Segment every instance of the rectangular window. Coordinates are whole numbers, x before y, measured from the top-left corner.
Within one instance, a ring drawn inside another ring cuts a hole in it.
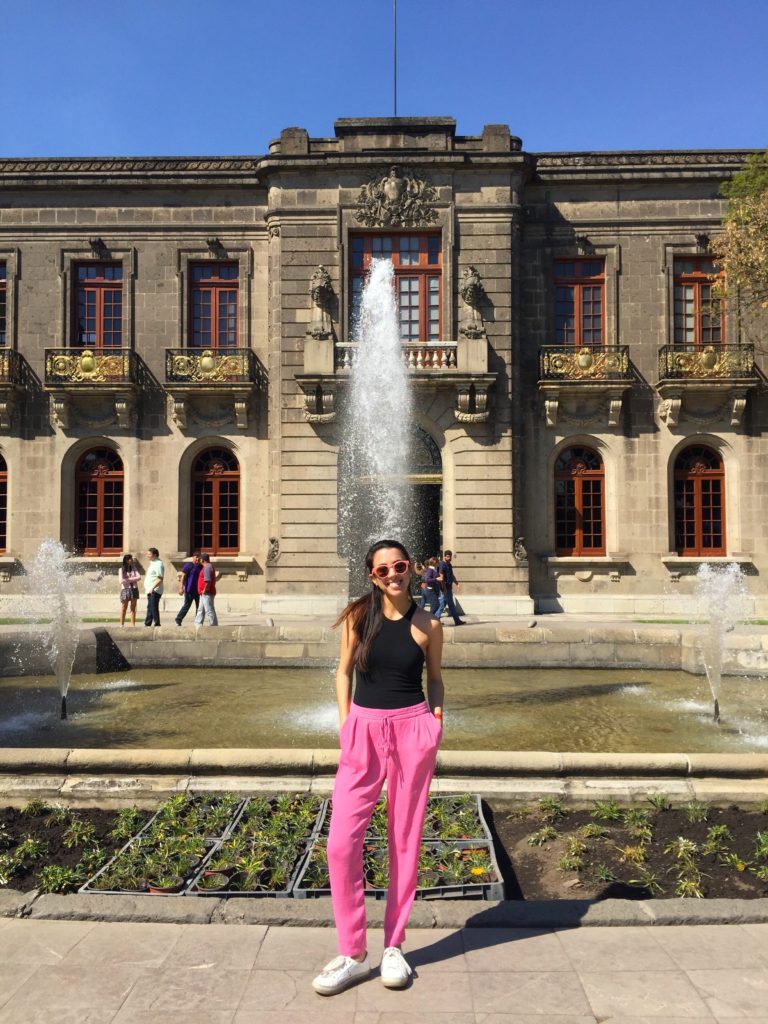
[[[76,285],[74,295],[75,307],[74,311],[75,325],[73,333],[73,344],[77,347],[96,349],[112,349],[122,347],[122,283],[123,269],[120,263],[89,262],[75,265]]]
[[[5,262],[0,261],[0,346],[6,345],[7,341],[7,268]]]
[[[555,297],[555,344],[578,347],[594,347],[604,344],[605,266],[603,259],[564,259],[555,261],[554,279]]]
[[[725,316],[723,304],[712,290],[719,276],[713,261],[706,257],[682,257],[674,259],[674,344],[681,347],[692,348],[721,345],[725,334]]]
[[[207,262],[192,264],[190,270],[191,283],[190,298],[190,324],[189,347],[204,349],[236,348],[238,344],[238,316],[239,270],[237,263]]]
[[[408,342],[441,341],[442,252],[440,235],[435,233],[398,233],[383,235],[352,235],[350,241],[350,335],[353,341],[357,338],[362,295],[366,275],[373,259],[389,259],[393,262],[401,341]]]

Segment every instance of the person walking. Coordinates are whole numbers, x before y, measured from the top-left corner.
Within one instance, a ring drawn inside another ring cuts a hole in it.
[[[150,547],[147,552],[148,558],[150,559],[144,581],[144,587],[147,600],[147,611],[145,621],[145,626],[160,626],[159,603],[163,593],[164,577],[165,572],[163,563],[160,559],[158,548]]]
[[[176,625],[181,626],[186,614],[194,601],[196,614],[199,608],[200,598],[198,591],[198,578],[202,570],[200,558],[200,553],[196,551],[191,556],[191,560],[184,563],[181,571],[182,577],[180,582],[179,593],[183,598],[183,603],[175,619]]]
[[[437,617],[437,610],[439,606],[441,593],[437,579],[438,575],[437,566],[437,559],[433,557],[428,559],[424,568],[422,587],[422,591],[418,606],[423,610],[426,604],[429,603],[429,612]]]
[[[345,607],[336,624],[342,626],[340,657],[336,678],[341,753],[335,782],[327,850],[333,909],[338,936],[339,953],[312,982],[315,992],[329,997],[366,978],[371,972],[366,943],[366,919],[363,862],[363,839],[373,810],[386,780],[390,876],[384,920],[384,952],[381,964],[381,980],[386,988],[404,988],[413,972],[400,950],[416,890],[419,852],[430,785],[442,736],[444,689],[441,672],[442,628],[437,620],[416,606],[410,595],[411,561],[406,548],[396,540],[380,540],[368,550],[365,560],[371,590]],[[424,664],[427,670],[427,701],[421,684]],[[357,681],[352,700],[353,672]]]
[[[210,626],[218,626],[218,621],[215,608],[216,582],[216,573],[210,562],[210,557],[206,552],[200,556],[201,564],[201,571],[198,576],[198,591],[200,598],[200,602],[195,619],[195,626],[202,625],[206,616]]]
[[[136,626],[136,611],[139,594],[139,587],[140,573],[131,554],[127,553],[123,557],[119,573],[121,611],[120,620],[121,627],[125,625],[125,620],[128,608],[130,606],[131,625]]]
[[[438,568],[438,580],[440,584],[442,593],[436,614],[438,619],[442,616],[443,609],[447,608],[454,621],[454,625],[458,626],[466,624],[460,617],[456,609],[453,597],[453,591],[454,585],[458,590],[460,586],[453,570],[452,561],[453,553],[447,548],[444,552]]]

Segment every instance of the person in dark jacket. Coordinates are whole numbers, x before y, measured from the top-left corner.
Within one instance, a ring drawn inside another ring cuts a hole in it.
[[[442,559],[439,564],[437,578],[442,591],[436,615],[438,619],[441,617],[443,610],[447,608],[457,626],[466,624],[459,616],[453,598],[453,586],[458,589],[460,585],[453,570],[452,559],[453,555],[451,550],[445,550]]]
[[[180,582],[179,594],[183,597],[183,603],[175,619],[176,625],[180,626],[193,602],[197,613],[199,605],[198,578],[202,568],[200,557],[200,553],[196,551],[192,555],[190,561],[184,563],[181,571],[182,575]]]

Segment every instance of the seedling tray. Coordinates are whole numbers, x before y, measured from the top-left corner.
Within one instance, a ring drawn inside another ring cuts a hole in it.
[[[100,868],[77,892],[82,893],[94,893],[104,895],[122,895],[127,894],[156,896],[161,894],[142,889],[103,889],[94,885],[98,878],[107,873],[120,861],[129,849],[142,844],[154,825],[164,815],[165,803],[145,824],[140,831],[130,838],[107,863]],[[199,866],[209,858],[215,846],[224,841],[242,814],[246,800],[241,800],[235,805],[225,826],[217,831],[217,835],[205,835],[202,840],[205,847],[205,853],[201,859],[184,874],[182,885],[178,893],[162,893],[162,895],[184,895]],[[200,798],[190,798],[190,804],[195,800],[200,801]],[[213,797],[209,803],[217,798]]]
[[[481,841],[464,841],[444,842],[426,841],[421,845],[431,854],[436,854],[443,860],[457,855],[463,859],[475,852],[487,858],[489,869],[486,873],[492,877],[475,882],[467,881],[454,884],[434,884],[417,887],[415,899],[419,900],[452,898],[500,901],[504,899],[504,884],[495,855],[492,843]],[[330,887],[304,887],[304,880],[310,868],[313,854],[316,848],[325,849],[325,839],[318,836],[318,841],[310,849],[292,893],[296,899],[309,899],[331,896]],[[388,889],[371,886],[365,889],[366,898],[375,900],[386,899]],[[366,855],[377,849],[386,852],[386,842],[365,840]]]
[[[422,840],[427,841],[452,842],[483,842],[492,843],[492,835],[483,813],[480,795],[460,794],[458,795],[434,795],[429,797]],[[469,820],[468,835],[452,836],[441,834],[434,828],[434,818],[454,807],[457,813],[463,813]],[[372,820],[366,832],[365,842],[386,841],[386,834],[375,829],[375,822],[385,800],[378,800]],[[319,823],[318,834],[327,839],[329,830],[332,807],[332,801],[328,799]]]
[[[239,897],[246,898],[287,898],[291,896],[298,877],[305,864],[327,809],[328,800],[321,800],[313,822],[302,834],[295,837],[296,852],[292,868],[285,888],[279,889],[256,889],[225,888],[216,890],[199,889],[198,886],[216,855],[222,848],[226,839],[233,837],[247,819],[248,808],[251,803],[250,799],[245,801],[226,836],[216,843],[201,863],[185,890],[185,895],[204,896],[213,896],[219,898]],[[268,849],[271,843],[267,842],[261,844],[261,849]]]

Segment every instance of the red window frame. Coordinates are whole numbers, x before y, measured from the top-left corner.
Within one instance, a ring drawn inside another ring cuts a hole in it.
[[[209,350],[237,348],[239,335],[239,264],[232,261],[205,261],[192,263],[190,267],[189,331],[188,344],[189,348]]]
[[[674,258],[674,299],[673,334],[675,346],[695,349],[707,346],[721,346],[725,337],[725,304],[712,295],[713,286],[724,279],[709,256],[683,256]]]
[[[570,447],[561,452],[555,464],[555,514],[556,554],[566,556],[605,555],[605,525],[604,521],[605,495],[604,465],[599,455],[591,449],[584,447]]]
[[[389,232],[377,234],[351,234],[350,239],[350,336],[354,338],[363,286],[373,258],[388,258],[393,262],[401,341],[413,343],[442,340],[442,251],[440,232]]]
[[[603,345],[605,337],[605,258],[584,257],[555,260],[554,273],[554,310],[555,344],[572,347],[594,347]]]
[[[84,453],[76,467],[75,550],[84,555],[112,555],[121,553],[123,545],[124,487],[123,463],[115,451],[108,448],[97,448]]]
[[[674,473],[675,546],[678,555],[698,557],[726,555],[725,510],[725,477],[723,461],[719,453],[705,446],[696,445],[687,448],[679,454],[675,462]]]
[[[0,261],[0,346],[5,346],[7,342],[7,267],[5,261]]]
[[[75,264],[74,272],[76,282],[73,298],[73,347],[110,350],[122,347],[123,289],[122,278],[123,272],[122,263],[89,261]]]
[[[240,549],[240,470],[238,460],[232,452],[224,448],[212,448],[201,453],[195,461],[192,472],[191,550],[199,550],[213,555],[238,554]]]
[[[0,454],[0,553],[5,553],[7,549],[8,502],[8,475],[7,464],[3,456]]]

